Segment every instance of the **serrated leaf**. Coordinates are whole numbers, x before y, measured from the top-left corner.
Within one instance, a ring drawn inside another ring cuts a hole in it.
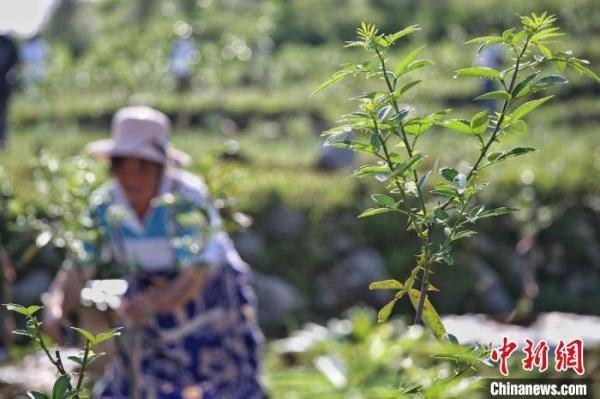
[[[121,331],[122,329],[123,328],[119,327],[118,328],[114,328],[100,333],[96,335],[93,342],[93,346],[99,345],[101,343],[107,340],[121,335],[120,329]]]
[[[514,157],[529,153],[530,152],[536,151],[536,149],[535,148],[527,147],[516,147],[507,152],[504,152],[498,159],[498,161],[505,160]]]
[[[316,94],[320,91],[335,83],[348,76],[354,73],[354,71],[346,69],[344,69],[334,73],[334,74],[314,90],[310,95],[310,96],[314,96]]]
[[[408,64],[400,73],[400,75],[405,74],[418,69],[428,66],[434,65],[435,64],[431,61],[426,59],[419,59],[421,60],[416,60]]]
[[[340,148],[349,149],[354,151],[363,152],[371,154],[377,154],[378,149],[371,144],[364,143],[356,140],[342,140],[339,141],[328,143],[325,145]]]
[[[417,85],[423,81],[421,80],[415,80],[405,85],[400,88],[395,90],[394,95],[395,98],[398,98],[409,90]]]
[[[492,41],[495,42],[499,42],[503,41],[503,38],[499,36],[480,36],[482,37],[477,37],[469,40],[465,42],[465,44],[469,44],[484,43]]]
[[[22,329],[18,329],[12,331],[13,334],[18,335],[25,336],[30,338],[34,338],[34,336],[30,331]]]
[[[28,316],[28,312],[26,307],[16,304],[10,303],[8,304],[4,304],[4,305],[8,311],[13,311],[23,315]]]
[[[492,68],[486,67],[465,67],[467,68],[462,68],[455,71],[454,78],[463,77],[468,77],[489,78],[501,80],[500,73],[496,70]]]
[[[533,110],[552,98],[555,96],[551,95],[540,99],[530,101],[523,104],[513,111],[509,116],[511,121],[515,121],[520,119]]]
[[[27,391],[27,396],[31,399],[49,399],[47,395],[43,393],[36,391]]]
[[[69,383],[69,377],[65,375],[61,376],[56,380],[52,390],[52,399],[63,399],[68,389]]]
[[[481,111],[473,116],[470,121],[469,125],[473,133],[479,135],[483,134],[487,128],[489,123],[489,117],[486,111]]]
[[[394,210],[395,209],[387,208],[371,208],[364,211],[360,214],[359,213],[358,218],[361,218],[380,214],[384,213],[393,212]]]
[[[492,91],[479,96],[474,98],[474,100],[510,100],[511,98],[511,94],[504,90],[498,90],[496,91]]]
[[[443,340],[446,342],[450,343],[454,345],[460,345],[458,339],[452,334],[446,333],[445,335],[444,333]]]
[[[423,190],[423,188],[432,172],[430,169],[429,171],[428,171],[420,177],[417,183],[417,188],[418,186],[419,190]]]
[[[80,334],[87,340],[91,343],[93,344],[94,342],[94,335],[90,332],[82,328],[74,327],[69,327],[72,329],[76,331]]]
[[[35,315],[39,310],[43,309],[43,306],[33,305],[28,307],[27,306],[26,312],[27,310],[27,313],[30,317]]]
[[[443,341],[443,337],[446,332],[446,330],[437,312],[434,307],[431,303],[427,297],[425,299],[422,316],[423,323],[428,327],[438,341]],[[409,289],[409,297],[413,306],[416,310],[418,307],[420,296],[421,294],[419,290],[415,289]]]
[[[397,300],[398,299],[394,298],[378,311],[378,322],[384,322],[388,320],[394,307]]]
[[[371,197],[374,201],[381,205],[386,206],[384,207],[395,209],[396,207],[396,200],[393,198],[387,195],[383,194],[373,194]]]
[[[411,63],[418,54],[425,46],[421,46],[413,50],[408,54],[406,55],[404,59],[400,62],[395,71],[397,76],[401,75],[404,70],[408,65],[410,63]]]
[[[370,164],[372,165],[364,165],[359,168],[355,171],[354,170],[353,176],[357,177],[361,177],[369,175],[384,174],[388,173],[388,167],[384,165],[374,165]]]
[[[403,176],[407,172],[417,167],[418,165],[425,157],[424,155],[419,153],[412,156],[408,161],[400,163],[395,164],[393,172],[390,174],[388,180],[396,176]]]
[[[389,279],[387,280],[379,281],[370,283],[369,288],[369,290],[384,289],[400,289],[404,288],[403,284],[401,283],[397,280],[393,279]]]
[[[381,108],[378,113],[377,116],[377,120],[380,122],[384,121],[392,110],[392,106],[391,105],[387,105],[387,106]]]
[[[385,36],[385,40],[388,42],[388,46],[393,44],[399,39],[421,29],[419,25],[415,24],[416,25],[411,25],[395,33]]]
[[[458,175],[459,172],[452,168],[448,167],[443,167],[439,169],[439,174],[446,180],[453,182],[454,178]]]
[[[508,124],[504,129],[507,133],[515,133],[522,134],[527,132],[527,124],[522,120],[518,120]]]
[[[450,119],[443,122],[443,126],[452,130],[468,134],[474,134],[470,127],[470,121],[463,119]]]
[[[521,97],[527,93],[526,89],[532,81],[536,78],[539,73],[540,72],[534,72],[525,78],[520,82],[516,85],[512,93],[513,93],[513,97],[516,99]]]
[[[518,211],[518,209],[516,208],[504,207],[500,207],[494,209],[486,210],[480,213],[479,216],[480,220],[482,218],[493,217],[502,215]]]
[[[499,158],[503,153],[504,152],[502,152],[496,151],[498,152],[494,152],[488,155],[487,156],[488,161],[493,162]]]

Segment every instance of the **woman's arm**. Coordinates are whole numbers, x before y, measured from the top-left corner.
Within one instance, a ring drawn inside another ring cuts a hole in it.
[[[137,295],[130,300],[124,302],[122,310],[125,316],[131,321],[135,323],[141,322],[145,317],[154,312],[169,313],[181,308],[191,300],[199,295],[201,290],[210,274],[210,269],[192,268],[185,268],[173,281],[157,286],[153,287],[144,292]]]

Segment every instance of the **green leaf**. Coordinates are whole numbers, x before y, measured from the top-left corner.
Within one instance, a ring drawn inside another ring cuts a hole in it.
[[[336,72],[329,78],[314,90],[310,95],[310,96],[314,96],[315,94],[329,86],[354,73],[354,71],[346,69],[344,69]]]
[[[387,195],[383,194],[373,194],[371,197],[373,200],[381,205],[386,206],[384,207],[395,209],[396,207],[396,200],[393,198]]]
[[[99,345],[101,343],[107,340],[121,335],[121,334],[120,330],[123,328],[119,327],[118,328],[114,328],[100,333],[96,335],[93,342],[93,346]]]
[[[512,93],[513,93],[513,97],[516,99],[521,97],[526,94],[527,94],[527,89],[532,81],[536,78],[539,73],[540,72],[534,72],[533,74],[529,75],[516,85]]]
[[[69,377],[64,375],[58,378],[55,383],[52,390],[52,399],[63,399],[68,389],[69,383]]]
[[[27,306],[26,312],[27,310],[27,314],[31,317],[34,316],[37,312],[43,308],[42,306],[33,305],[28,307]]]
[[[406,68],[403,69],[398,76],[408,73],[417,69],[424,68],[422,67],[430,66],[434,64],[432,61],[425,59],[419,59],[421,60],[416,60],[407,65]]]
[[[47,395],[43,393],[36,391],[27,391],[27,396],[31,399],[49,399]]]
[[[478,215],[478,218],[482,218],[493,217],[502,215],[518,211],[518,208],[500,207],[494,209],[486,210],[482,212]]]
[[[478,43],[495,42],[502,42],[503,38],[499,36],[480,36],[482,37],[477,37],[469,40],[464,43],[467,44],[474,44]]]
[[[384,213],[393,212],[394,210],[395,209],[387,208],[371,208],[364,211],[359,215],[358,214],[358,218],[361,218],[380,214]]]
[[[388,320],[390,316],[394,306],[398,298],[394,298],[378,311],[378,321],[380,322],[384,322]]]
[[[409,90],[417,85],[423,81],[421,80],[415,80],[405,85],[400,88],[395,90],[394,95],[395,99],[401,96]]]
[[[504,90],[498,90],[496,91],[492,91],[479,96],[474,99],[475,100],[510,100],[511,98],[511,94]]]
[[[463,133],[470,134],[474,134],[470,126],[470,121],[463,119],[450,119],[443,122],[442,125],[447,128]]]
[[[389,279],[387,280],[372,282],[369,286],[369,290],[384,289],[400,289],[404,288],[403,284],[398,281],[398,280],[393,279]]]
[[[387,106],[381,108],[378,113],[377,116],[377,120],[380,122],[384,121],[392,110],[392,106],[391,105],[387,105]]]
[[[443,335],[443,341],[456,345],[460,345],[458,339],[452,334],[447,333]]]
[[[493,162],[497,160],[503,153],[504,152],[494,152],[488,155],[487,154],[487,159],[491,162]]]
[[[432,194],[439,195],[449,199],[454,199],[457,195],[456,188],[445,185],[439,185],[434,188],[436,189],[431,191]]]
[[[433,334],[438,341],[443,341],[444,334],[446,334],[446,330],[443,324],[439,315],[427,297],[426,296],[424,304],[422,318],[423,322],[429,329]],[[419,290],[415,289],[409,289],[409,297],[413,306],[416,310],[418,307],[420,296],[421,294]]]
[[[72,329],[76,331],[81,334],[84,338],[92,344],[94,343],[94,339],[95,339],[94,335],[88,331],[82,328],[74,327],[69,327]]]
[[[393,34],[392,34],[385,36],[385,40],[388,42],[388,46],[393,44],[399,39],[421,29],[419,25],[415,24],[416,25],[411,25]]]
[[[470,121],[470,128],[474,134],[479,135],[483,134],[487,128],[489,123],[489,117],[486,111],[481,111],[473,116]]]
[[[390,174],[388,180],[396,176],[403,176],[407,172],[415,168],[425,157],[424,155],[419,153],[412,156],[408,161],[394,164],[394,171]]]
[[[424,132],[432,127],[434,123],[431,118],[413,118],[404,124],[404,128],[407,133],[412,135],[419,136]]]
[[[504,129],[505,132],[511,134],[513,133],[522,134],[527,132],[527,124],[522,120],[518,120],[508,124]]]
[[[80,366],[84,365],[83,364],[83,358],[79,356],[69,356],[68,359],[76,363]]]
[[[476,234],[476,232],[471,230],[463,230],[454,233],[450,241],[451,242],[453,242],[461,239],[470,237]]]
[[[23,306],[17,304],[9,303],[10,304],[6,304],[2,305],[5,306],[8,311],[13,311],[26,316],[29,316],[27,308],[26,308]]]
[[[505,152],[496,160],[500,161],[532,152],[537,150],[535,148],[527,147],[516,147],[507,152]]]
[[[468,77],[489,78],[501,80],[500,74],[497,70],[487,67],[469,67],[465,68],[462,68],[455,71],[454,78],[461,77]]]
[[[459,172],[452,168],[448,167],[444,167],[439,169],[439,172],[442,177],[446,180],[453,182],[454,178],[458,175]]]
[[[541,78],[534,83],[534,85],[552,85],[567,84],[568,80],[561,76],[557,75],[550,75]]]
[[[346,140],[337,141],[328,143],[325,145],[340,148],[350,149],[354,151],[363,152],[371,154],[376,154],[379,149],[371,144],[364,143],[356,140],[344,139]]]
[[[515,121],[520,119],[527,114],[555,96],[551,95],[540,99],[530,101],[523,104],[513,111],[509,116],[511,121]]]
[[[395,71],[397,76],[401,75],[404,70],[414,59],[418,54],[425,46],[422,46],[415,49],[405,56],[405,58],[400,62]]]
[[[381,174],[386,174],[388,171],[388,167],[385,165],[375,165],[371,164],[369,165],[364,165],[359,168],[355,171],[354,170],[353,176],[357,177],[361,177],[370,175]]]
[[[456,188],[457,194],[461,194],[465,191],[467,183],[466,181],[466,177],[463,173],[459,173],[454,177],[453,182]]]
[[[16,335],[27,336],[25,337],[33,338],[35,337],[30,331],[22,329],[16,329],[18,330],[13,330],[12,333]]]
[[[423,190],[423,188],[426,183],[426,182],[431,174],[432,171],[430,170],[428,171],[420,177],[417,183],[417,188],[418,186],[419,190]]]

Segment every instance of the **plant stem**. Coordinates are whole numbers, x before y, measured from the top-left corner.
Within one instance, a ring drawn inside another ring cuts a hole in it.
[[[428,253],[431,243],[430,225],[428,222],[426,230],[422,232],[416,228],[416,221],[412,221],[419,236],[425,243],[427,250],[425,254],[423,276],[421,281],[421,285],[419,301],[416,311],[414,325],[418,324],[421,320],[428,289],[429,285],[429,276],[430,262]],[[394,88],[389,79],[384,57],[378,49],[374,49],[380,61],[384,78],[390,94],[394,94]],[[413,175],[417,190],[417,195],[422,212],[424,217],[427,216],[427,208],[423,196],[422,191],[418,184],[418,174],[416,170],[413,170]],[[401,126],[401,138],[406,148],[408,156],[411,158],[413,157],[413,149],[408,140],[407,134],[402,124]],[[397,114],[400,112],[396,99],[392,98],[392,104]],[[422,239],[422,234],[425,234],[426,238]]]
[[[63,368],[62,368],[60,363],[52,357],[43,339],[43,337],[39,327],[39,322],[35,316],[30,319],[33,321],[35,330],[37,335],[38,342],[39,342],[42,349],[51,363],[54,365],[62,376],[67,376],[67,374]]]
[[[508,90],[511,96],[511,99],[505,100],[499,117],[494,130],[487,143],[482,149],[478,158],[466,177],[467,183],[477,171],[480,164],[483,160],[494,141],[496,141],[498,135],[502,124],[506,116],[509,106],[510,108],[515,83],[516,83],[516,78],[519,72],[520,63],[523,56],[527,49],[530,42],[531,36],[528,37],[520,53],[517,57],[513,75],[512,75],[510,84]],[[447,200],[441,207],[441,209],[445,209],[451,202],[451,200]]]
[[[87,359],[89,354],[90,348],[90,342],[87,338],[86,340],[86,344],[84,352],[84,355],[76,387],[76,391],[80,391],[83,381],[85,372],[87,364]],[[80,396],[76,395],[76,399],[80,398],[78,397]]]
[[[413,325],[417,325],[421,322],[425,301],[427,298],[427,294],[429,287],[429,271],[431,263],[429,260],[429,253],[425,254],[423,275],[422,275],[420,291],[419,302],[416,310],[415,317]]]

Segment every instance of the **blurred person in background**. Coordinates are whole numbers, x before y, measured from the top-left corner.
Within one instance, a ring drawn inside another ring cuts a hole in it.
[[[45,327],[50,337],[61,342],[60,328],[69,309],[79,306],[79,294],[84,283],[95,276],[102,266],[111,262],[119,268],[130,284],[119,310],[126,325],[126,336],[134,331],[126,351],[121,351],[109,365],[93,391],[93,398],[233,398],[248,399],[265,397],[259,378],[259,353],[263,338],[256,322],[254,294],[249,284],[250,269],[239,257],[227,235],[222,231],[219,213],[213,206],[204,183],[197,177],[169,164],[183,165],[189,161],[187,155],[169,146],[170,123],[166,115],[148,107],[128,107],[118,112],[113,119],[113,139],[91,143],[86,149],[95,156],[109,159],[113,178],[92,195],[90,216],[100,233],[96,239],[86,242],[76,267],[60,270],[45,300]],[[185,224],[185,218],[195,221]]]
[[[495,69],[499,69],[501,68],[504,56],[501,45],[493,45],[478,53],[475,58],[474,65]],[[496,90],[497,90],[496,81],[490,78],[487,78],[482,80],[481,94]],[[484,100],[483,102],[488,109],[494,111],[497,103],[493,100]]]
[[[177,83],[176,87],[178,91],[184,91],[189,89],[191,80],[193,73],[194,59],[198,56],[198,52],[196,48],[196,44],[192,37],[192,29],[190,25],[185,23],[181,23],[176,26],[175,33],[177,37],[173,44],[170,55],[169,64],[170,73],[175,77]]]
[[[30,87],[41,81],[45,78],[46,74],[47,60],[50,52],[49,47],[45,40],[38,35],[37,35],[22,43],[20,51],[20,58],[22,65],[22,75],[24,84],[26,87]]]
[[[0,34],[0,150],[4,148],[7,144],[8,114],[8,109],[11,92],[16,80],[14,69],[19,60],[17,47],[13,39],[8,35],[4,34]]]

